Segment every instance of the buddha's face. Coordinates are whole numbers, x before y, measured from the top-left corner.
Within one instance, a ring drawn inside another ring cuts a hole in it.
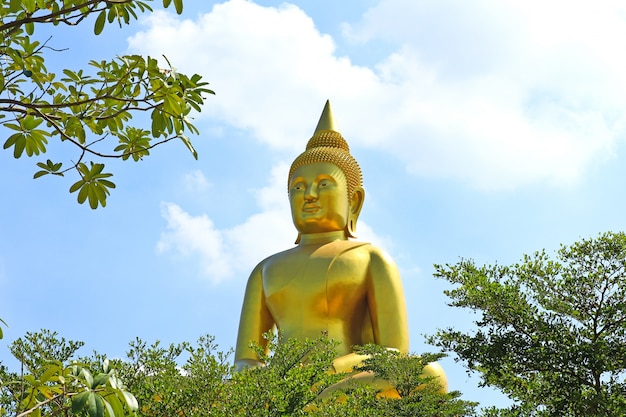
[[[320,233],[344,230],[347,224],[350,207],[348,196],[348,188],[346,176],[336,165],[326,162],[318,162],[301,166],[294,171],[290,182],[289,193],[292,216],[294,224],[298,231],[303,234]]]

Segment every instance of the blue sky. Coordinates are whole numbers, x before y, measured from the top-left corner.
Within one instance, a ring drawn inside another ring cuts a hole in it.
[[[10,152],[0,151],[0,317],[10,325],[0,345],[0,361],[8,359],[6,345],[26,332],[46,327],[66,338],[86,341],[86,347],[119,358],[134,337],[165,342],[191,341],[211,333],[224,351],[234,346],[243,292],[248,273],[265,256],[290,247],[295,239],[286,193],[287,166],[302,150],[312,134],[326,99],[330,99],[341,131],[363,169],[366,197],[357,236],[387,249],[400,267],[408,305],[412,352],[432,350],[421,337],[444,327],[471,328],[472,314],[448,307],[442,291],[449,286],[432,278],[433,264],[455,263],[462,257],[481,263],[515,263],[526,253],[545,248],[552,254],[560,244],[626,228],[624,214],[626,74],[626,8],[617,1],[442,1],[388,0],[353,2],[326,0],[285,2],[233,0],[224,2],[187,2],[182,17],[160,11],[123,30],[110,26],[97,38],[90,26],[36,33],[44,39],[51,33],[53,46],[70,50],[49,57],[49,69],[85,67],[88,61],[127,52],[167,57],[181,72],[202,74],[216,92],[195,120],[202,135],[193,139],[200,156],[196,162],[182,144],[167,144],[140,163],[107,162],[117,184],[106,208],[94,211],[78,204],[68,191],[73,179],[32,178],[37,160],[14,160]],[[450,358],[443,361],[452,388],[483,405],[506,404],[504,396],[477,387],[477,381]],[[53,145],[47,158],[69,161],[77,156],[72,150]]]

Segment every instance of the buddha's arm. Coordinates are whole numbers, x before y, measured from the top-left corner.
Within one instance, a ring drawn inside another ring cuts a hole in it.
[[[351,372],[356,366],[360,365],[363,361],[369,357],[368,355],[363,355],[355,353],[349,353],[351,354],[344,355],[337,358],[332,362],[334,373],[340,373]]]
[[[235,353],[235,365],[238,371],[249,366],[258,366],[262,364],[254,350],[249,347],[252,342],[264,347],[267,347],[267,340],[263,339],[263,334],[271,329],[274,325],[274,321],[266,305],[263,289],[262,276],[262,263],[253,270],[247,284],[242,308]]]
[[[368,283],[368,303],[372,321],[375,343],[384,347],[396,349],[402,353],[408,353],[409,345],[408,324],[405,299],[400,276],[396,265],[388,255],[376,248],[371,247]]]

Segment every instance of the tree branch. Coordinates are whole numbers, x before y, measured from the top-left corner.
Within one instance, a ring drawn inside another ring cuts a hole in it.
[[[56,17],[68,14],[80,10],[81,8],[93,6],[103,1],[101,0],[86,0],[85,2],[69,8],[60,9],[59,11],[45,15],[34,17],[28,14],[26,18],[18,19],[8,23],[0,25],[0,31],[8,31],[6,35],[9,35],[19,28],[28,23],[49,23],[54,22]],[[88,10],[87,12],[82,12],[77,16],[82,16],[84,17],[94,12],[105,9]],[[76,16],[70,16],[62,19],[58,19],[58,21],[73,25],[67,20]],[[123,0],[119,3],[127,3],[133,0]]]
[[[37,409],[49,403],[66,395],[65,393],[61,393],[47,399],[43,401],[38,403],[34,406],[28,410],[16,415],[16,417],[24,417],[28,415]]]

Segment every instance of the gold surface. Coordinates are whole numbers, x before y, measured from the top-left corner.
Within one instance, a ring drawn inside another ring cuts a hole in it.
[[[327,100],[315,130],[316,133],[321,131],[328,130],[339,132],[338,125],[334,117],[331,106],[329,100]]]
[[[260,262],[252,272],[246,287],[242,309],[235,355],[236,368],[261,365],[255,352],[249,347],[251,342],[267,347],[263,334],[274,328],[280,329],[286,338],[313,339],[325,334],[330,338],[341,342],[337,348],[337,357],[333,363],[336,372],[349,372],[362,361],[363,357],[352,352],[351,346],[373,343],[408,354],[409,346],[408,326],[405,299],[398,270],[392,259],[382,251],[368,243],[351,240],[364,199],[360,167],[349,153],[348,145],[338,132],[328,101],[315,133],[306,151],[295,160],[289,175],[289,196],[293,223],[299,233],[297,246],[271,256]],[[440,384],[447,386],[443,370],[439,367],[436,373],[441,379]],[[320,148],[324,157],[318,158]]]
[[[308,142],[305,151],[296,158],[292,164],[288,176],[289,186],[295,170],[300,166],[318,162],[331,162],[337,166],[342,170],[348,181],[348,196],[351,196],[356,188],[363,186],[361,169],[358,163],[350,153],[349,145],[339,131],[329,101],[327,101],[314,133]]]

